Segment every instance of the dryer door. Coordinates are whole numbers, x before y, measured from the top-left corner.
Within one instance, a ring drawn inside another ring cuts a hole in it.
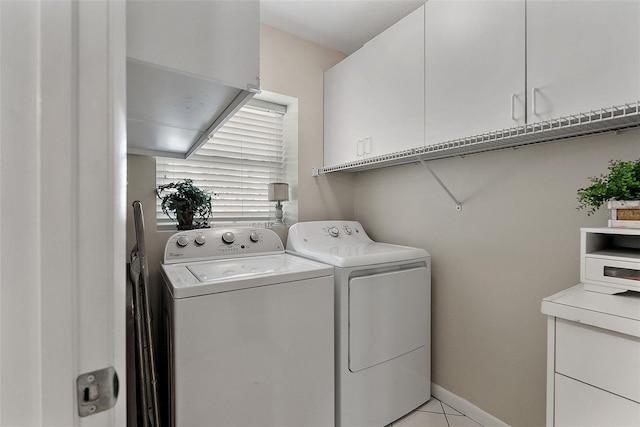
[[[426,345],[430,334],[430,283],[427,268],[422,267],[354,278],[349,280],[349,371],[356,372],[405,354]]]

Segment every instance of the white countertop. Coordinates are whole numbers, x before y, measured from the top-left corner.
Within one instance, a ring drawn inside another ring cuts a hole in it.
[[[640,337],[640,292],[628,292],[614,295],[610,295],[584,290],[583,283],[543,299],[541,309],[544,314],[594,326],[633,336]]]

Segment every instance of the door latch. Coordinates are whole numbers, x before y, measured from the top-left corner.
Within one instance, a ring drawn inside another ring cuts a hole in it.
[[[78,412],[80,417],[85,417],[112,408],[115,404],[117,399],[119,388],[119,382],[117,374],[113,367],[108,367],[103,369],[83,374],[78,377],[76,382],[77,386],[77,394]]]

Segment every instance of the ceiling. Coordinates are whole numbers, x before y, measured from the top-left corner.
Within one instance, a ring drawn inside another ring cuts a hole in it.
[[[422,5],[427,0],[260,0],[261,10],[261,22],[302,38],[347,54],[351,54],[365,43]]]

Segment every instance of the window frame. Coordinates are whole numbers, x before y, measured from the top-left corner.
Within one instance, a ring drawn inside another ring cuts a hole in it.
[[[278,104],[286,107],[286,112],[283,117],[282,129],[283,151],[282,159],[283,163],[281,175],[270,178],[270,182],[287,182],[289,186],[289,201],[283,202],[285,215],[284,224],[296,223],[298,207],[297,198],[298,174],[298,99],[265,91],[260,93],[256,95],[252,101],[258,105],[265,106],[264,102]],[[212,202],[214,214],[209,218],[209,227],[232,225],[263,226],[275,226],[275,202],[268,202],[268,216],[256,217],[241,216],[233,217],[216,218],[215,210],[216,206],[216,197],[214,194]],[[175,230],[176,221],[171,219],[159,209],[159,201],[156,197],[156,220],[158,230]],[[159,168],[161,163],[156,158],[156,188],[161,182],[157,179],[160,173]],[[181,180],[181,177],[171,177],[166,182]],[[176,159],[165,158],[169,161],[175,161]],[[266,198],[266,182],[264,192]],[[198,156],[197,151],[193,154]]]

